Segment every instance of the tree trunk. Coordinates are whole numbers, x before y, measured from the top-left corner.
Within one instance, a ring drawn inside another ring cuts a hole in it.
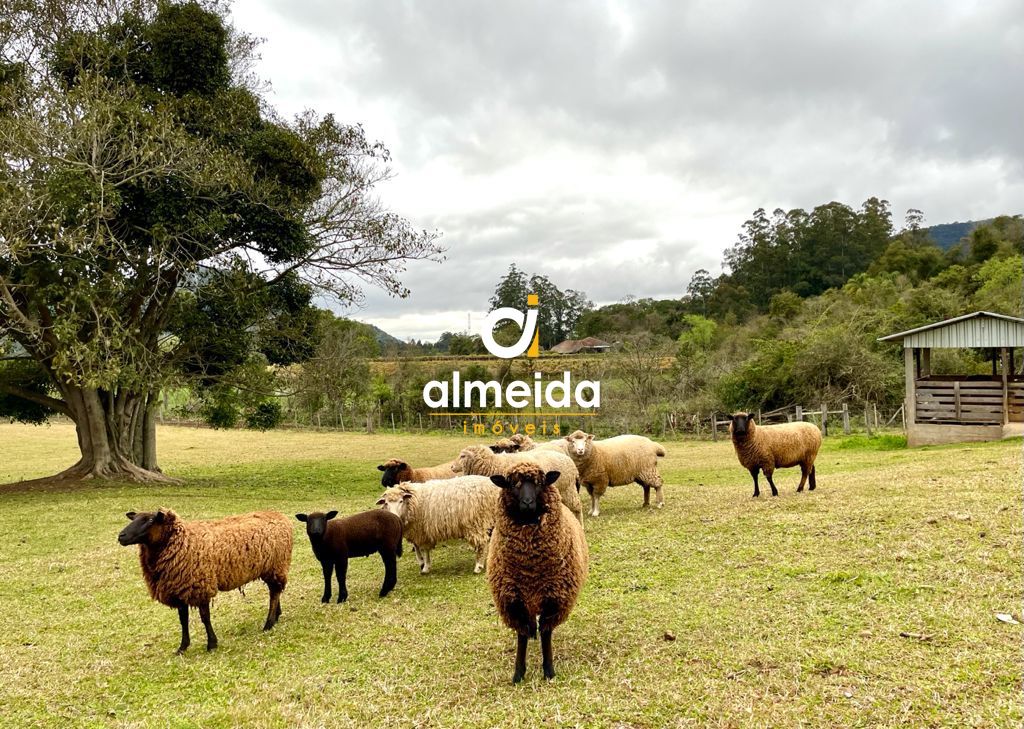
[[[156,423],[155,414],[159,393],[120,391],[116,393],[88,388],[66,387],[64,393],[71,417],[75,423],[81,456],[77,463],[49,480],[72,480],[96,478],[142,482],[174,482],[160,471],[156,455]]]

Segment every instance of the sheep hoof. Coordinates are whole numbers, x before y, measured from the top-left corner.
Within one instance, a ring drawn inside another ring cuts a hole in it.
[[[184,655],[187,650],[189,646],[187,645],[182,645],[176,650],[176,655]]]
[[[482,572],[484,568],[482,564],[476,564],[474,568],[474,574],[478,574]]]
[[[321,603],[325,604],[330,602],[330,595],[326,595],[321,598]]]
[[[339,595],[337,599],[337,604],[343,603],[347,601],[347,594],[345,595]]]
[[[512,681],[514,685],[522,682],[526,672],[519,673],[521,672],[515,672]]]
[[[207,644],[207,651],[210,652],[218,648],[218,643],[216,642],[211,642]]]
[[[555,678],[556,674],[553,667],[547,668],[547,666],[544,670],[544,678],[547,680],[551,680]]]

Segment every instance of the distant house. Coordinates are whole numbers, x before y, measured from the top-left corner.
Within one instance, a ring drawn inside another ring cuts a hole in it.
[[[550,348],[550,352],[561,354],[596,353],[604,352],[610,349],[611,345],[605,341],[592,337],[588,337],[578,340],[566,340]]]

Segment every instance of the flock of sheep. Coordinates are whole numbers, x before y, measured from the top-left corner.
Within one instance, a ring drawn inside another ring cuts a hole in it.
[[[324,573],[323,603],[331,600],[332,576],[338,580],[338,603],[347,600],[346,573],[349,558],[380,554],[386,573],[379,595],[384,598],[397,584],[397,558],[402,555],[402,538],[412,543],[422,575],[431,572],[431,550],[443,541],[466,540],[476,552],[475,572],[486,570],[495,605],[504,623],[518,635],[513,682],[520,682],[525,674],[525,652],[529,638],[540,635],[545,679],[554,677],[551,632],[569,616],[588,573],[588,546],[584,534],[580,488],[586,489],[591,501],[590,516],[598,517],[601,497],[609,487],[637,482],[644,490],[644,507],[649,505],[651,488],[655,489],[657,507],[665,505],[657,459],[666,456],[664,447],[643,436],[624,435],[602,440],[579,430],[563,438],[541,444],[520,433],[490,446],[467,446],[450,462],[427,468],[414,468],[397,458],[378,465],[385,491],[377,502],[378,508],[339,519],[336,511],[297,514]],[[168,508],[154,512],[126,514],[131,523],[118,535],[121,545],[138,545],[142,572],[152,598],[178,610],[182,636],[179,653],[189,648],[189,607],[197,607],[207,635],[208,651],[218,646],[210,619],[210,601],[221,591],[233,590],[259,578],[269,586],[270,601],[264,630],[272,628],[281,615],[280,594],[285,589],[292,555],[292,522],[279,512],[260,512],[208,521],[184,521]],[[730,427],[737,457],[753,476],[756,498],[759,472],[764,471],[774,495],[778,493],[771,474],[778,468],[801,466],[800,492],[809,478],[811,491],[816,487],[814,461],[822,439],[815,426],[804,423],[759,427],[748,413],[736,413]]]

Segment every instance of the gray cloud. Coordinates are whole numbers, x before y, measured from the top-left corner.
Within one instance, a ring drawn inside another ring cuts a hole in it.
[[[276,105],[289,114],[310,107],[360,122],[394,150],[399,179],[381,192],[386,201],[419,225],[443,229],[450,259],[442,266],[415,263],[406,276],[414,296],[400,303],[370,292],[361,317],[390,322],[416,314],[408,333],[431,335],[456,311],[482,309],[498,276],[512,261],[607,303],[625,296],[678,296],[697,267],[717,271],[722,250],[733,243],[742,221],[757,207],[808,207],[837,198],[854,206],[873,194],[891,200],[897,223],[906,207],[920,207],[932,223],[1024,211],[1023,96],[1017,92],[1024,69],[1024,6],[1014,0],[981,4],[920,0],[911,3],[699,2],[406,2],[292,3],[279,0],[250,0],[234,9],[238,26],[267,37],[260,73],[274,83]]]

